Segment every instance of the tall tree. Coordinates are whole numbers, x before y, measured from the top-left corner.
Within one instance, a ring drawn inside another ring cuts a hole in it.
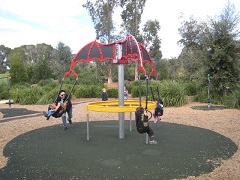
[[[207,69],[206,73],[212,75],[212,82],[214,89],[214,91],[220,94],[225,95],[228,87],[232,88],[238,84],[240,79],[240,70],[238,58],[237,53],[237,38],[239,38],[240,32],[237,26],[240,21],[240,13],[235,11],[235,6],[229,3],[228,3],[225,8],[217,19],[210,19],[209,28],[206,34],[204,41],[208,51],[208,61],[206,61]]]
[[[103,43],[110,43],[114,40],[115,40],[114,32],[115,30],[113,20],[113,16],[114,10],[119,4],[119,0],[99,0],[94,3],[94,4],[88,0],[87,1],[83,6],[83,7],[87,9],[92,19],[96,33],[96,39]],[[108,74],[107,72],[108,83],[112,83],[113,82],[112,78],[113,74],[113,65],[111,62],[107,61],[103,63],[107,66]]]
[[[140,30],[139,30],[141,22],[141,17],[145,6],[146,0],[121,0],[120,6],[123,8],[121,15],[122,21],[123,21],[122,25],[123,29],[124,32],[132,35],[140,42],[142,41],[142,37],[140,34]],[[137,80],[138,72],[138,62],[136,62],[135,65],[135,80]]]
[[[59,78],[62,78],[64,74],[64,73],[68,71],[71,64],[71,63],[73,56],[71,52],[71,49],[67,46],[65,46],[65,44],[61,42],[59,42],[56,48],[55,50],[54,48],[53,57],[51,63],[51,67],[54,71],[55,76]]]
[[[158,35],[158,34],[160,30],[160,25],[158,20],[148,20],[145,24],[143,28],[143,39],[144,43],[143,43],[148,50],[149,48],[149,53],[150,53],[154,61],[155,60],[160,60],[162,57],[162,53],[160,49],[161,47],[161,41]]]

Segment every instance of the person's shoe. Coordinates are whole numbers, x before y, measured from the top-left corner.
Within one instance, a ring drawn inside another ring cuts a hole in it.
[[[148,142],[150,143],[148,144],[157,144],[157,141],[153,140]]]
[[[43,113],[44,117],[48,117],[45,111],[41,112]]]
[[[160,122],[159,121],[159,117],[156,117],[154,123]]]
[[[70,125],[71,123],[72,125],[72,120],[71,119],[68,120]]]
[[[63,130],[67,130],[67,126],[66,128],[65,126]]]
[[[50,116],[48,116],[47,115],[46,120],[49,120],[50,118]]]

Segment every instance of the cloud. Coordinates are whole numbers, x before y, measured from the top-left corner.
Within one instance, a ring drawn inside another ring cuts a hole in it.
[[[1,5],[0,8],[0,43],[8,47],[13,48],[25,45],[43,43],[50,44],[54,47],[56,47],[59,41],[70,47],[74,53],[77,53],[83,46],[92,41],[95,40],[95,32],[91,18],[86,9],[81,6],[86,1],[78,0],[70,0],[72,1],[60,0],[0,0]],[[187,18],[191,15],[204,19],[209,15],[212,16],[220,13],[227,1],[228,0],[213,0],[209,1],[205,0],[200,1],[186,0],[177,1],[175,0],[160,0],[156,1],[148,0],[147,1],[142,18],[142,23],[143,23],[150,19],[158,19],[160,23],[161,29],[159,36],[162,40],[162,46],[161,48],[164,58],[177,57],[181,52],[181,47],[177,46],[177,42],[180,38],[178,31],[180,24],[179,16],[182,11]],[[238,11],[240,8],[240,1],[231,0],[237,5]],[[120,16],[117,12],[118,18],[114,18],[116,23],[120,23]]]

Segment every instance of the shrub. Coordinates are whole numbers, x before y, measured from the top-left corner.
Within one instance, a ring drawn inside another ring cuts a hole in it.
[[[9,86],[7,83],[0,83],[0,99],[8,99],[9,97],[7,96],[9,96],[8,92]]]
[[[118,90],[116,89],[108,89],[107,92],[108,98],[118,98]]]
[[[235,90],[229,95],[225,98],[224,99],[224,104],[228,107],[233,108],[240,109],[240,88],[239,88]]]
[[[11,97],[15,103],[24,104],[36,104],[40,96],[41,97],[43,93],[43,92],[41,87],[37,86],[31,87],[27,87],[23,85],[16,85],[11,91]]]
[[[184,89],[184,87],[179,83],[172,81],[163,81],[160,85],[160,95],[163,101],[165,107],[166,106],[181,106],[185,104],[186,104],[186,95]]]
[[[191,81],[191,82],[184,83],[184,87],[186,94],[186,95],[191,96],[193,96],[197,94],[199,87],[200,89],[200,84],[199,84],[196,82]]]

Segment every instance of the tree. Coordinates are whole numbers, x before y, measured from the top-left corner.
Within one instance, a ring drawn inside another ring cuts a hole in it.
[[[71,49],[67,46],[65,46],[65,44],[61,42],[59,42],[56,48],[57,49],[54,49],[52,60],[49,62],[51,63],[50,65],[51,67],[54,71],[55,76],[59,78],[62,78],[64,74],[68,71],[71,64],[71,63],[73,56],[71,52]]]
[[[119,4],[119,0],[99,0],[94,3],[96,4],[94,4],[88,0],[87,1],[83,6],[83,7],[87,9],[92,19],[96,33],[96,39],[101,41],[99,42],[104,43],[111,43],[114,39],[115,41],[116,36],[114,36],[114,32],[115,30],[113,22],[113,16],[114,10]],[[104,63],[106,68],[107,65],[107,70],[108,70],[107,74],[108,78],[108,83],[112,83],[113,82],[112,78],[113,74],[113,66],[112,62],[107,61]]]
[[[146,48],[149,49],[149,53],[150,53],[154,61],[155,60],[160,60],[162,57],[162,53],[160,49],[161,47],[161,41],[158,35],[158,34],[160,30],[160,25],[158,20],[153,20],[155,21],[149,20],[145,23],[143,30],[143,39],[144,43],[143,43]]]
[[[227,88],[233,88],[239,83],[240,77],[239,60],[237,54],[237,37],[239,37],[239,30],[237,27],[240,21],[239,11],[238,14],[235,10],[235,6],[228,3],[225,8],[222,12],[218,19],[210,19],[209,28],[204,39],[204,43],[208,51],[208,61],[206,61],[206,68],[207,66],[206,74],[210,74],[212,77],[212,85],[215,92],[222,95],[226,95]]]
[[[10,70],[9,70],[11,78],[11,81],[13,84],[27,82],[28,77],[27,76],[26,69],[24,65],[23,59],[27,58],[26,57],[25,52],[24,54],[24,49],[20,47],[21,48],[16,48],[13,50],[12,51],[9,56],[10,66]]]
[[[9,67],[8,58],[9,55],[11,51],[11,48],[5,47],[4,45],[0,45],[0,73],[4,73],[6,72],[8,67]]]
[[[142,42],[142,37],[140,34],[140,30],[139,30],[141,22],[141,16],[143,12],[145,6],[146,0],[121,0],[120,6],[123,8],[121,15],[122,20],[123,22],[122,24],[123,32],[133,35],[136,39],[137,41]],[[136,60],[135,67],[135,80],[137,80],[138,72],[138,63]]]

